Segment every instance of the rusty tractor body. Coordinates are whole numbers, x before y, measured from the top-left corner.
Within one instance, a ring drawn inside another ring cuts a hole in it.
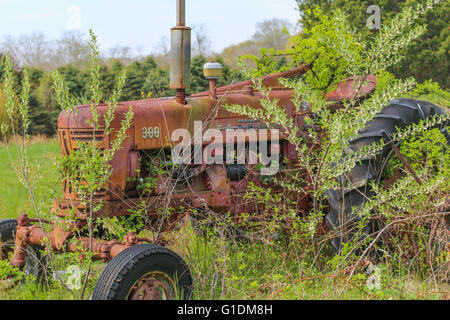
[[[62,112],[58,120],[58,136],[62,154],[67,155],[77,149],[80,142],[99,140],[101,148],[108,148],[114,138],[114,129],[118,129],[130,105],[134,112],[134,120],[120,149],[116,153],[111,163],[113,169],[109,184],[95,194],[94,199],[104,201],[102,208],[93,216],[103,218],[125,216],[137,208],[143,196],[137,189],[139,179],[147,176],[145,165],[153,155],[160,158],[161,154],[167,155],[175,142],[171,139],[173,131],[182,128],[187,129],[194,137],[194,121],[209,122],[208,128],[214,128],[225,133],[230,128],[242,130],[236,136],[235,142],[242,141],[248,142],[259,137],[247,133],[248,131],[266,129],[267,125],[227,111],[225,105],[247,105],[253,108],[261,108],[261,101],[267,97],[253,88],[251,80],[216,89],[215,99],[212,92],[202,92],[186,97],[181,102],[176,98],[168,98],[121,102],[117,107],[111,134],[107,135],[99,128],[95,133],[88,123],[91,118],[90,104],[76,107],[77,114]],[[168,176],[157,176],[158,185],[153,192],[145,195],[148,219],[158,221],[158,209],[164,201],[171,208],[184,208],[166,220],[165,227],[168,231],[181,216],[187,213],[187,208],[201,211],[206,208],[215,212],[226,212],[237,213],[257,211],[253,204],[242,199],[250,182],[258,182],[258,176],[247,174],[245,165],[234,164],[216,165],[208,165],[203,162],[189,166],[190,177],[185,180]],[[80,248],[89,249],[90,242],[88,237],[81,237],[78,242],[67,242],[74,234],[73,230],[86,226],[89,213],[71,189],[70,182],[66,181],[63,186],[64,190],[64,198],[54,200],[54,214],[62,218],[71,217],[75,213],[77,220],[62,227],[60,223],[45,221],[54,225],[53,231],[46,233],[39,227],[35,225],[30,226],[30,222],[39,222],[24,215],[19,217],[16,236],[15,253],[12,263],[17,266],[24,265],[27,245],[39,245],[45,242],[57,251],[76,251]],[[304,125],[304,119],[310,115],[310,111],[297,112],[293,102],[293,90],[282,89],[278,78],[299,76],[308,70],[308,65],[303,65],[293,70],[264,77],[263,84],[272,89],[270,97],[278,99],[279,103],[296,122],[301,130]],[[130,233],[123,242],[93,239],[92,246],[95,258],[108,261],[130,246],[151,241]],[[376,77],[369,77],[369,81],[357,94],[353,88],[353,79],[342,82],[335,91],[326,96],[333,106],[339,105],[339,100],[357,97],[362,99],[374,90],[376,83]],[[291,167],[295,169],[298,156],[294,147],[287,141],[282,132],[276,142],[280,147],[280,156],[288,159]],[[307,193],[293,195],[298,201],[298,210],[306,213],[310,205]],[[211,141],[201,141],[199,148],[201,155]],[[104,114],[109,106],[105,104],[97,106],[100,114]],[[157,128],[158,134],[148,135],[149,128]]]
[[[217,89],[217,99],[211,98],[211,92],[199,93],[188,97],[181,103],[175,98],[123,102],[118,105],[112,127],[118,129],[129,107],[133,107],[134,119],[120,150],[116,153],[111,163],[113,172],[108,186],[96,193],[94,197],[106,201],[98,216],[107,217],[128,215],[130,210],[141,196],[137,189],[137,180],[146,176],[145,159],[154,155],[160,155],[161,150],[166,150],[166,155],[170,155],[170,150],[178,141],[172,141],[174,130],[185,129],[194,137],[195,122],[207,123],[207,128],[220,130],[225,137],[228,129],[242,129],[236,135],[235,142],[257,140],[259,135],[249,134],[250,130],[267,129],[267,125],[227,111],[224,105],[247,105],[253,108],[261,108],[261,100],[266,98],[262,93],[255,91],[249,81]],[[190,172],[196,172],[190,178],[191,182],[183,187],[181,181],[171,197],[173,206],[178,206],[182,203],[198,209],[207,207],[215,211],[242,212],[248,209],[239,209],[243,204],[236,201],[245,191],[249,181],[238,168],[238,164],[224,165],[207,165],[204,158],[201,163],[190,165]],[[58,134],[62,153],[66,155],[76,150],[79,142],[100,139],[102,148],[108,148],[114,138],[113,134],[107,137],[101,129],[93,134],[87,122],[90,118],[90,105],[77,107],[77,115],[61,113],[58,122]],[[277,80],[282,77],[299,75],[307,70],[307,65],[303,66],[283,74],[276,74],[264,78],[264,83],[272,88],[270,99],[276,98],[286,111],[296,122],[301,129],[304,124],[304,118],[309,116],[309,111],[297,112],[292,100],[294,91],[282,89]],[[55,200],[54,207],[56,215],[64,217],[66,211],[70,211],[80,205],[76,194],[71,191],[69,181],[64,186],[64,198]],[[151,202],[170,192],[170,184],[163,183],[172,177],[162,176],[157,188],[147,198]],[[280,153],[294,163],[297,157],[294,149],[280,132]],[[354,80],[350,79],[337,89],[346,94],[333,92],[329,96],[330,102],[356,95],[354,91],[344,86]],[[218,145],[219,141],[199,141],[198,146],[192,138],[192,149],[198,148],[198,153],[203,155],[206,147],[213,142]],[[374,89],[376,81],[374,77],[370,77],[371,82],[362,88],[359,97],[366,95]],[[100,105],[97,109],[102,113],[106,112],[108,105]],[[86,214],[81,207],[79,212],[80,218],[85,218]],[[155,130],[152,137],[148,133],[151,129]],[[305,201],[304,210],[309,206]],[[149,211],[150,216],[157,213]]]

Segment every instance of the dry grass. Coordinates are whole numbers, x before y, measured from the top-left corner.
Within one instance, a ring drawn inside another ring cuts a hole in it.
[[[27,145],[43,144],[55,141],[57,139],[53,137],[48,137],[44,135],[36,135],[30,137],[28,142]],[[23,145],[23,138],[24,137],[16,135],[18,136],[10,137],[8,139],[6,144],[4,141],[0,141],[0,147],[8,145]]]

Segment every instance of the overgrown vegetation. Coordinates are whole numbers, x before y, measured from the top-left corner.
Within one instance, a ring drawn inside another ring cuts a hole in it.
[[[417,81],[422,82],[432,79],[442,87],[448,89],[450,85],[449,64],[450,32],[448,28],[448,19],[450,12],[450,4],[446,1],[438,3],[433,10],[428,11],[416,20],[418,25],[427,25],[427,30],[420,39],[412,40],[409,46],[402,49],[401,55],[405,58],[396,65],[392,65],[387,69],[401,79],[414,76]],[[361,31],[362,40],[367,41],[375,37],[374,32],[365,27],[370,14],[366,10],[371,5],[378,5],[381,10],[381,21],[382,29],[404,9],[413,8],[425,1],[419,0],[402,1],[380,0],[375,2],[367,0],[352,1],[342,0],[297,0],[302,25],[309,29],[321,22],[313,13],[317,5],[325,14],[331,15],[337,8],[349,16],[348,22],[351,26]]]
[[[319,135],[311,128],[304,136],[297,135],[299,129],[270,95],[270,91],[255,80],[255,85],[266,96],[261,110],[254,110],[246,106],[228,106],[229,110],[279,125],[298,152],[299,170],[291,170],[265,181],[283,191],[276,195],[272,189],[251,185],[246,196],[265,208],[260,212],[243,214],[238,217],[211,213],[200,220],[209,227],[201,229],[187,217],[179,222],[179,230],[164,235],[163,241],[173,250],[181,255],[192,268],[196,289],[194,298],[201,299],[441,299],[448,296],[448,228],[444,223],[448,216],[448,205],[450,161],[446,137],[433,127],[448,121],[448,115],[438,115],[353,152],[348,152],[349,144],[390,100],[399,96],[431,94],[437,96],[442,105],[448,106],[448,93],[431,82],[417,86],[414,79],[398,80],[386,70],[401,60],[401,51],[424,33],[423,27],[414,25],[424,13],[430,11],[435,1],[427,1],[426,6],[404,11],[371,42],[362,41],[359,33],[349,27],[348,17],[340,11],[329,17],[317,8],[313,14],[320,22],[293,42],[293,48],[283,51],[264,49],[260,57],[247,57],[257,66],[247,74],[253,78],[304,63],[311,64],[312,70],[302,77],[283,81],[283,85],[294,90],[293,102],[299,111],[303,109],[302,101],[311,102],[311,117],[305,119],[307,126],[320,126],[325,134]],[[391,141],[399,142],[400,150],[412,167],[413,172],[407,170],[399,157],[391,156],[380,185],[374,182],[369,185],[373,193],[364,205],[354,211],[358,218],[351,237],[334,253],[330,245],[330,237],[339,236],[339,230],[324,235],[317,232],[327,212],[329,191],[343,187],[336,178],[342,176],[366,158],[374,156]],[[0,277],[20,281],[20,286],[0,292],[0,298],[25,299],[75,299],[88,296],[103,264],[89,262],[89,249],[82,264],[77,260],[78,255],[68,253],[51,258],[51,272],[55,272],[55,281],[49,280],[42,286],[20,271],[0,260]],[[45,209],[37,205],[36,187],[40,185],[47,191],[55,188],[32,179],[34,173],[38,178],[44,172],[30,163],[29,140],[30,113],[28,99],[33,85],[27,69],[15,80],[11,61],[7,57],[5,89],[6,113],[10,125],[1,127],[3,134],[20,134],[21,140],[16,140],[16,171],[34,205],[34,214],[40,218]],[[101,141],[80,144],[78,150],[62,160],[59,180],[70,179],[86,207],[91,207],[88,222],[89,236],[94,235],[93,214],[101,208],[101,203],[93,202],[93,194],[104,186],[110,174],[110,160],[119,147],[130,125],[132,114],[130,110],[111,149],[102,151]],[[90,94],[64,81],[64,71],[51,74],[55,89],[54,102],[77,115],[73,105],[80,96],[89,99],[93,119],[90,125],[96,130],[101,124],[107,134],[111,133],[110,125],[119,98],[127,94],[124,68],[117,68],[116,80],[107,85],[106,78],[102,78],[98,49],[93,35],[91,45]],[[372,97],[358,104],[354,101],[346,101],[341,109],[333,111],[328,108],[324,96],[338,81],[351,76],[359,76],[363,79],[355,82],[356,90],[370,73],[380,77],[379,87]],[[122,238],[126,229],[141,229],[140,211],[136,211],[132,217],[121,221],[111,220],[112,232]],[[75,289],[68,288],[66,275],[56,273],[76,264],[84,274],[84,284]],[[295,195],[304,193],[312,199],[311,209],[304,216],[297,213]],[[98,109],[109,87],[113,91],[105,116],[101,118]],[[376,220],[378,229],[367,234],[367,227]],[[155,181],[144,181],[142,188],[155,188]],[[144,66],[146,74],[155,69],[148,60]],[[198,57],[194,62],[194,69],[202,65],[205,61]],[[196,90],[201,88],[203,79],[199,75]],[[14,93],[18,82],[21,93],[18,98]],[[145,230],[141,235],[152,237]],[[155,79],[162,75],[156,70]],[[305,179],[305,171],[312,181]]]
[[[294,41],[293,47],[285,51],[262,50],[259,57],[244,57],[243,62],[257,67],[249,70],[252,78],[305,63],[310,66],[310,71],[297,79],[289,79],[282,82],[285,87],[294,89],[294,102],[298,113],[303,111],[302,100],[310,103],[311,117],[305,121],[309,128],[307,134],[298,134],[298,127],[278,104],[278,100],[270,96],[271,92],[255,80],[255,84],[266,97],[262,104],[262,110],[238,105],[229,106],[228,110],[279,126],[298,153],[298,170],[288,170],[275,178],[283,197],[273,196],[272,190],[250,188],[248,197],[263,202],[267,212],[256,224],[267,228],[266,237],[287,231],[289,239],[304,248],[302,255],[310,269],[317,269],[334,276],[350,268],[347,286],[362,263],[387,262],[400,270],[408,270],[424,279],[431,278],[437,287],[439,281],[448,281],[448,252],[445,248],[448,238],[448,227],[444,220],[448,213],[449,174],[448,169],[448,138],[438,130],[426,131],[448,121],[448,114],[436,115],[417,124],[412,124],[394,134],[356,148],[350,142],[363,133],[374,118],[392,99],[431,91],[439,94],[448,108],[448,92],[440,90],[438,86],[429,82],[415,88],[415,78],[397,79],[387,71],[403,59],[403,50],[426,33],[426,27],[416,23],[440,1],[426,1],[414,7],[405,9],[389,23],[370,41],[363,41],[360,33],[352,28],[347,16],[338,9],[330,17],[317,7],[312,14],[317,22]],[[396,171],[396,178],[385,182],[383,189],[379,184],[381,178],[356,180],[355,173],[349,170],[369,159],[377,159],[377,154],[394,144],[403,142],[401,150],[412,164],[412,170],[403,164],[399,170],[399,159],[393,156],[387,165],[387,171]],[[354,76],[353,87],[358,91],[371,73],[379,76],[378,88],[371,97],[361,102],[347,100],[339,110],[331,111],[325,100],[325,93],[333,89],[336,82]],[[345,213],[337,213],[343,221],[333,231],[339,240],[333,244],[339,250],[336,256],[320,262],[329,238],[321,236],[316,231],[327,214],[328,206],[338,205]],[[308,193],[313,205],[305,217],[296,216],[296,202],[287,195]],[[365,198],[359,206],[343,209],[339,194],[346,199],[352,193],[362,193]],[[318,126],[326,133],[318,135],[313,126]],[[280,57],[286,62],[280,67]],[[246,218],[255,224],[251,216]]]

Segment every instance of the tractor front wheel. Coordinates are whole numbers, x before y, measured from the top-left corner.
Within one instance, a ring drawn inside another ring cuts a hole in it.
[[[190,299],[192,292],[192,285],[193,281],[188,267],[184,261],[178,255],[166,248],[151,244],[142,244],[133,246],[125,250],[118,255],[108,264],[98,280],[91,299],[94,300],[159,300]]]

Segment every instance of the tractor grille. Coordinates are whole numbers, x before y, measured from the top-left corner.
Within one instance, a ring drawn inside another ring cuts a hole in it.
[[[70,130],[70,137],[72,148],[77,149],[79,141],[80,142],[100,141],[101,142],[105,140],[105,131],[100,129],[101,130],[95,130],[95,131],[91,129],[83,130],[78,129],[76,130]],[[102,148],[101,144],[99,147]]]
[[[74,193],[70,184],[66,179],[64,182],[63,180],[63,188],[64,194],[66,199],[76,200],[80,200],[76,193]],[[98,189],[93,195],[93,200],[96,201],[100,200],[104,200],[106,197],[107,192],[106,189]]]
[[[58,130],[59,141],[59,145],[61,149],[62,154],[65,156],[69,154],[70,154],[70,148],[71,150],[69,139],[69,135],[67,130]]]
[[[100,129],[94,131],[91,129],[82,129],[70,130],[60,129],[58,132],[60,145],[63,155],[68,155],[74,149],[78,149],[78,143],[81,142],[100,141],[99,149],[104,149],[106,146],[107,139],[105,139],[105,130]]]
[[[108,140],[105,136],[105,130],[100,129],[94,131],[91,129],[79,129],[69,130],[61,129],[58,131],[60,146],[61,150],[64,156],[69,155],[71,151],[79,148],[78,144],[81,142],[99,141],[100,142],[98,146],[99,150],[104,150],[107,145],[106,144]],[[70,184],[69,181],[64,181],[63,186],[64,194],[66,199],[79,200],[76,193],[75,193]],[[94,193],[94,200],[98,200],[105,199],[107,194],[106,189],[100,189]]]
[[[74,142],[78,141],[87,142],[95,140],[98,141],[102,141],[104,138],[105,131],[103,130],[95,130],[97,131],[89,130],[72,130],[70,131],[71,141]]]

